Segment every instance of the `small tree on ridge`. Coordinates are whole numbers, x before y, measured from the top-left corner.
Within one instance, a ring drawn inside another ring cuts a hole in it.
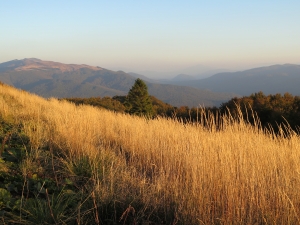
[[[134,84],[128,93],[128,94],[126,98],[125,105],[128,113],[140,116],[144,116],[151,117],[153,114],[152,102],[148,93],[148,89],[146,83],[145,85],[144,81],[138,78],[139,79],[136,79]]]

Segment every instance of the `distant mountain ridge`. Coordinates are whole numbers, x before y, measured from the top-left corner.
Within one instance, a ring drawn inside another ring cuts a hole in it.
[[[241,95],[249,95],[256,92],[262,91],[266,94],[271,94],[282,93],[288,92],[294,95],[300,95],[300,65],[290,64],[285,64],[283,65],[272,65],[272,66],[256,68],[243,71],[235,72],[218,73],[210,77],[199,80],[177,82],[177,84],[193,87],[201,89],[206,89],[215,92],[215,91],[222,92],[230,92],[235,93]]]
[[[190,80],[196,80],[196,77],[190,75],[184,74],[180,74],[176,76],[171,80],[175,81],[179,81]]]
[[[44,97],[56,97],[60,98],[69,97],[82,97],[105,96],[126,95],[134,83],[136,77],[122,71],[116,72],[99,67],[95,67],[86,65],[68,64],[42,60],[34,58],[27,58],[22,60],[14,60],[0,64],[0,81],[25,90],[35,93]],[[191,87],[152,83],[150,78],[147,82],[149,94],[154,96],[167,103],[177,106],[197,106],[201,105],[210,106],[217,106],[221,103],[230,99],[236,94],[224,93],[217,93],[206,90],[203,90]]]
[[[59,70],[63,72],[72,71],[78,70],[82,68],[88,68],[92,70],[101,70],[103,69],[99,67],[95,67],[82,64],[83,65],[71,64],[65,64],[56,62],[48,61],[43,61],[39,59],[33,58],[26,58],[22,60],[14,60],[10,61],[0,64],[0,71],[11,70],[21,71],[30,70],[38,70],[36,69],[43,70],[47,69],[46,70],[50,68]]]

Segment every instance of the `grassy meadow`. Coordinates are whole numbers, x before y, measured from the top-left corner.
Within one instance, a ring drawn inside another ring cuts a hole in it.
[[[0,85],[0,135],[1,139],[0,178],[0,223],[7,224],[300,224],[300,136],[290,130],[288,134],[277,134],[261,128],[258,120],[256,126],[249,125],[241,119],[234,120],[228,115],[216,120],[203,114],[199,115],[200,124],[184,123],[170,119],[156,118],[152,120],[109,111],[89,106],[79,105],[55,99],[45,99],[5,85]]]

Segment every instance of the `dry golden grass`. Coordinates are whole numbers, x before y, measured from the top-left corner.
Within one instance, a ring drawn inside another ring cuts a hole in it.
[[[91,168],[91,177],[94,181],[92,189],[94,205],[100,205],[104,202],[129,202],[137,212],[136,217],[144,213],[161,215],[161,221],[185,224],[300,224],[300,137],[291,131],[288,139],[264,130],[257,126],[253,127],[241,121],[233,121],[228,117],[220,118],[217,127],[211,119],[210,129],[201,125],[186,124],[168,119],[159,118],[152,120],[115,113],[87,106],[76,106],[70,103],[53,99],[46,100],[37,96],[6,86],[0,86],[0,115],[16,122],[22,122],[34,148],[38,149],[51,143],[66,154],[64,163],[68,164],[69,172],[79,159],[87,157]],[[131,210],[128,203],[121,211]]]

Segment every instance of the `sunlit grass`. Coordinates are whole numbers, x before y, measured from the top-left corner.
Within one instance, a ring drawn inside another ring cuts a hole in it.
[[[80,207],[77,206],[78,214],[76,221],[92,221],[96,224],[105,221],[121,222],[127,224],[140,223],[150,221],[157,223],[180,224],[300,224],[300,138],[291,130],[287,139],[270,131],[262,130],[258,125],[254,127],[240,120],[233,120],[230,116],[221,118],[216,121],[212,118],[207,118],[206,126],[199,124],[188,124],[169,119],[159,118],[152,120],[111,112],[88,106],[76,106],[70,103],[53,99],[47,100],[7,86],[0,86],[0,116],[24,125],[24,133],[30,138],[32,150],[50,149],[52,154],[48,160],[50,165],[47,171],[56,177],[56,182],[60,183],[66,179],[84,193],[80,201],[87,202],[87,210],[80,214]],[[36,157],[32,156],[21,164],[24,171],[29,170],[30,166],[40,155],[31,151]]]

